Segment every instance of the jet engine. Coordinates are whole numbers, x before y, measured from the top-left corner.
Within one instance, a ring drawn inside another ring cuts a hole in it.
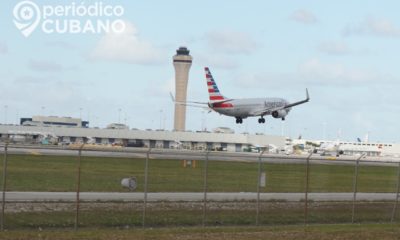
[[[285,118],[286,114],[287,116],[287,111],[283,109],[279,110],[272,112],[272,116],[275,118]]]

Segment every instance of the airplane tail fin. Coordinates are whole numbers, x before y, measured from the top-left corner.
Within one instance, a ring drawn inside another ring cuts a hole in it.
[[[210,102],[214,102],[223,100],[227,100],[220,92],[216,83],[212,76],[212,75],[208,67],[205,67],[205,72],[207,83],[209,95]]]

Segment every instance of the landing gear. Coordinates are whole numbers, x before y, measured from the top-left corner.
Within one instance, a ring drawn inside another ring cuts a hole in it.
[[[282,121],[285,121],[285,117],[282,117]]]
[[[261,116],[258,120],[258,123],[265,123],[265,119],[262,117]]]
[[[238,124],[242,124],[243,122],[242,118],[240,117],[236,117],[236,123]]]

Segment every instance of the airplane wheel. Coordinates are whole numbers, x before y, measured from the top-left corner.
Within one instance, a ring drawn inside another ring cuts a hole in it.
[[[263,117],[262,119],[262,123],[265,123],[265,119]]]
[[[283,116],[282,121],[285,121],[285,118]]]
[[[265,119],[263,118],[259,118],[258,121],[258,123],[262,124],[260,123],[265,123]]]

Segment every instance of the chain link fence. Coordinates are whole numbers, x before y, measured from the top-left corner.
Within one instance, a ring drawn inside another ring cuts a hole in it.
[[[153,149],[128,152],[121,151],[111,152],[89,149],[83,145],[67,153],[54,150],[48,155],[34,149],[21,154],[10,151],[7,143],[4,148],[2,170],[2,209],[0,221],[1,230],[34,228],[41,229],[55,228],[76,229],[90,227],[139,228],[180,226],[238,226],[341,223],[365,223],[394,222],[399,219],[398,207],[400,179],[400,163],[385,161],[373,162],[361,157],[345,160],[340,158],[328,160],[311,154],[304,156],[290,156],[272,155],[264,153],[240,154],[205,151],[181,151],[177,150],[165,152]],[[121,187],[122,179],[129,179],[130,189]]]

